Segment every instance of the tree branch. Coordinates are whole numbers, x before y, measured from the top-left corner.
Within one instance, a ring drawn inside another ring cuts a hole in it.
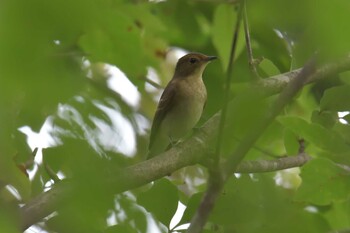
[[[195,133],[190,139],[167,151],[162,154],[151,159],[129,167],[110,177],[105,179],[113,188],[112,192],[118,193],[149,183],[181,168],[198,163],[207,153],[210,149],[210,144],[216,137],[217,128],[219,123],[220,113],[217,113],[204,124],[202,128]],[[21,228],[24,230],[36,223],[56,210],[58,206],[64,203],[69,203],[70,181],[63,181],[59,184],[54,186],[51,190],[41,194],[22,207],[20,209],[20,216]],[[259,81],[258,89],[266,88],[268,94],[273,94],[277,93],[281,90],[294,78],[298,75],[300,69],[288,73],[279,75]],[[308,82],[312,82],[346,70],[350,70],[350,56],[341,60],[327,64],[318,69],[310,78]],[[247,173],[255,172],[251,165],[245,165],[253,162],[244,162],[237,168],[236,172]],[[280,163],[285,163],[285,159],[290,159],[294,157],[288,157],[280,159]],[[261,172],[269,170],[260,169]],[[271,160],[271,163],[276,160]]]
[[[258,173],[271,172],[296,167],[301,167],[311,159],[311,157],[304,153],[297,154],[299,155],[285,157],[273,160],[266,160],[248,161],[244,161],[238,165],[238,166],[235,172],[238,173]]]

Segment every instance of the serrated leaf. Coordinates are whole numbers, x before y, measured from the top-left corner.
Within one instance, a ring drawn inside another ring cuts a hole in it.
[[[143,193],[139,194],[137,198],[137,202],[144,207],[150,212],[161,222],[166,226],[169,226],[171,220],[176,211],[179,200],[176,187],[167,179],[164,178],[156,182],[151,189]]]
[[[299,201],[305,201],[310,202],[317,205],[328,205],[335,201],[344,200],[349,197],[350,189],[350,184],[349,180],[350,176],[350,173],[334,163],[330,160],[326,159],[314,159],[303,166],[301,171],[302,183],[296,194],[295,199]]]
[[[350,111],[350,86],[348,85],[342,85],[344,86],[340,86],[327,89],[324,94],[321,100],[320,105],[321,110],[343,111]]]

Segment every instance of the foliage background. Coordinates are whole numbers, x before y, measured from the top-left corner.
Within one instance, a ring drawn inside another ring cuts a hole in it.
[[[87,0],[64,1],[20,0],[2,0],[0,4],[0,228],[4,232],[21,232],[18,207],[51,188],[58,178],[72,180],[74,190],[69,202],[59,206],[53,214],[36,223],[28,232],[148,232],[155,232],[155,227],[161,232],[171,232],[169,225],[180,200],[187,208],[178,225],[190,222],[206,187],[207,170],[199,165],[187,168],[173,180],[162,178],[150,185],[116,195],[110,192],[103,181],[115,171],[143,161],[147,150],[150,123],[155,110],[160,90],[150,87],[146,80],[152,78],[150,70],[155,72],[161,86],[165,86],[172,73],[168,50],[173,47],[219,56],[219,60],[209,65],[204,75],[209,97],[200,125],[221,109],[225,77],[237,13],[237,2],[172,0],[165,1]],[[299,170],[243,175],[230,179],[218,201],[206,227],[206,232],[327,232],[350,228],[349,215],[349,173],[350,139],[349,114],[345,113],[340,120],[338,113],[350,111],[350,90],[349,73],[345,72],[305,86],[298,96],[269,127],[246,156],[247,160],[264,159],[296,155],[299,148],[298,139],[305,139],[307,153],[314,158]],[[321,65],[348,55],[350,43],[349,16],[350,2],[343,0],[328,1],[324,0],[269,1],[247,0],[247,11],[254,57],[261,60],[257,67],[260,77],[265,78],[299,68],[317,52]],[[245,45],[243,27],[241,27],[234,66],[232,89],[234,117],[229,119],[231,127],[224,135],[223,156],[228,156],[247,132],[254,130],[251,126],[270,103],[276,99],[274,95],[260,102],[244,91],[245,84],[252,80]],[[137,89],[140,99],[136,104],[132,104],[110,86],[111,75],[104,64],[116,65]],[[39,132],[45,121],[51,135],[43,140],[53,146],[38,153],[33,153],[19,127],[28,126],[35,132]],[[135,141],[133,150],[125,151],[125,145]]]

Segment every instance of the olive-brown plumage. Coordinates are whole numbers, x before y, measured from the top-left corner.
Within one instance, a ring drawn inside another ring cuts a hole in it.
[[[189,133],[199,120],[206,102],[207,96],[207,91],[202,79],[203,72],[207,64],[217,57],[203,55],[198,53],[189,53],[178,60],[173,77],[164,90],[159,102],[152,125],[149,147],[149,153],[148,158],[152,157],[166,150],[171,141],[175,141],[185,136]]]

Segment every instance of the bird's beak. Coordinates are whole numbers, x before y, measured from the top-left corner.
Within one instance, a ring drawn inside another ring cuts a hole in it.
[[[217,57],[215,56],[207,56],[207,58],[205,60],[209,62],[210,61],[217,59]]]

